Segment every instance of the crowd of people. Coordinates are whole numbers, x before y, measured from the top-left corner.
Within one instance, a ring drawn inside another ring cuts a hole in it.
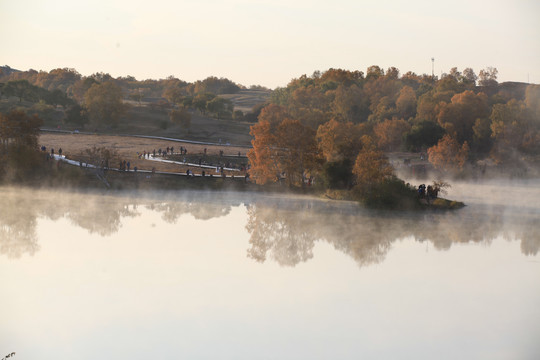
[[[425,184],[421,184],[418,188],[418,194],[421,199],[425,199],[428,201],[432,200],[437,198],[440,190],[438,187],[429,185],[428,184],[427,189]]]
[[[190,155],[191,159],[187,159],[188,149],[182,145],[175,153],[175,147],[169,146],[165,148],[152,149],[151,151],[145,150],[136,153],[138,159],[153,159],[158,157],[162,157],[174,155],[182,155],[184,165],[189,166],[191,165],[200,167],[200,175],[203,177],[207,176],[212,177],[217,176],[222,177],[226,177],[226,171],[232,168],[240,170],[247,182],[249,179],[248,171],[250,167],[245,164],[239,164],[229,161],[207,161],[212,159],[207,157],[208,149],[205,147],[199,155],[195,154]],[[129,159],[122,159],[117,162],[119,171],[133,172],[137,172],[139,169],[131,163]],[[44,146],[40,146],[42,151],[47,153],[47,160],[54,158],[55,152],[54,147],[49,150]],[[184,173],[189,177],[195,177],[194,171],[188,168]],[[106,161],[106,165],[103,161],[97,166],[105,169],[109,169],[109,161]],[[220,159],[225,157],[223,150],[219,150],[219,155]],[[83,160],[79,160],[79,164],[82,168],[83,164],[89,165]],[[211,174],[214,172],[203,168],[215,168],[215,174]],[[58,155],[62,155],[63,150],[59,147]],[[155,167],[152,167],[152,175],[156,171]],[[238,151],[238,157],[241,157],[241,153]]]

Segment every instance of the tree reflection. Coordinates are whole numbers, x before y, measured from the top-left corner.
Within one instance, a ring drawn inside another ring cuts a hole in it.
[[[231,209],[230,205],[206,202],[165,202],[163,203],[153,204],[148,207],[151,209],[162,213],[163,220],[168,223],[175,224],[180,217],[185,214],[191,214],[196,220],[208,220],[213,218],[225,216],[230,213]]]
[[[540,247],[540,232],[535,225],[540,217],[508,212],[504,207],[486,208],[482,211],[432,212],[396,213],[374,212],[351,209],[347,212],[334,211],[331,205],[321,203],[316,207],[308,206],[304,203],[291,201],[285,209],[275,204],[269,206],[262,202],[249,207],[247,230],[251,234],[247,256],[262,263],[269,257],[284,266],[294,266],[313,257],[313,249],[316,241],[323,241],[332,244],[334,248],[352,257],[359,266],[382,262],[394,242],[407,237],[411,237],[420,242],[429,241],[437,250],[447,250],[455,243],[479,242],[488,244],[499,236],[508,239],[520,239],[522,252],[526,255],[536,255]]]
[[[526,255],[537,255],[540,250],[540,229],[537,225],[540,213],[515,207],[503,206],[466,208],[455,212],[431,212],[391,213],[368,211],[352,203],[319,201],[315,199],[286,199],[281,197],[252,196],[247,207],[247,230],[250,236],[247,256],[259,262],[269,259],[283,266],[294,266],[313,258],[313,250],[317,242],[325,242],[349,256],[360,266],[382,262],[394,243],[400,239],[411,237],[417,241],[430,243],[435,249],[446,250],[456,243],[476,242],[488,244],[495,239],[502,238],[511,241],[519,240],[522,253]],[[205,197],[199,193],[190,193],[176,200],[167,195],[160,197],[128,196],[61,192],[38,190],[29,190],[0,187],[0,254],[10,258],[17,258],[24,254],[32,255],[39,250],[37,231],[38,219],[43,218],[55,221],[63,218],[93,234],[109,236],[119,231],[125,218],[141,216],[140,206],[161,214],[164,221],[173,224],[184,214],[193,216],[196,220],[206,220],[229,215],[232,208],[241,204],[238,196],[224,197]]]
[[[260,262],[264,262],[269,252],[273,259],[281,265],[288,266],[293,266],[301,262],[307,261],[313,257],[313,252],[314,242],[316,238],[311,230],[312,226],[306,222],[304,218],[297,216],[291,211],[281,211],[275,212],[273,208],[265,208],[257,206],[248,206],[248,213],[249,218],[246,227],[251,236],[249,241],[251,246],[248,250],[248,256]]]
[[[61,192],[42,190],[28,190],[21,188],[0,187],[0,197],[2,201],[0,208],[0,255],[5,255],[10,258],[17,258],[24,254],[32,255],[39,250],[37,231],[38,217],[55,221],[64,218],[69,220],[73,225],[83,228],[91,234],[96,234],[102,236],[109,236],[119,231],[125,218],[140,216],[139,206],[161,213],[165,222],[174,223],[183,214],[191,214],[195,219],[204,220],[228,215],[231,210],[231,204],[224,201],[205,202],[195,198],[187,198],[173,201],[169,200],[165,201],[161,198],[152,198],[105,195],[88,193]]]
[[[36,218],[37,215],[30,199],[24,200],[12,193],[2,194],[2,204],[0,207],[0,255],[4,255],[10,258],[19,258],[23,254],[27,254],[32,255],[39,250],[36,231],[36,227],[37,223]],[[27,209],[22,213],[12,210],[21,207]]]

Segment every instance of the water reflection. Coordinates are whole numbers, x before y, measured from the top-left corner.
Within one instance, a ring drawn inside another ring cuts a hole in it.
[[[313,250],[317,242],[327,242],[337,250],[349,255],[360,266],[382,262],[395,241],[410,237],[441,250],[449,249],[454,244],[471,242],[488,244],[499,237],[520,242],[522,254],[535,256],[540,248],[540,227],[536,226],[540,218],[539,212],[521,211],[515,207],[474,205],[456,212],[440,213],[425,212],[417,213],[387,213],[362,210],[356,204],[330,202],[304,198],[290,199],[257,195],[235,194],[222,195],[190,192],[177,196],[168,194],[134,197],[127,193],[122,196],[25,190],[12,188],[0,188],[2,203],[0,210],[0,254],[12,258],[17,258],[25,254],[32,255],[39,250],[37,231],[38,217],[57,221],[63,218],[93,234],[108,236],[120,230],[124,218],[141,216],[141,207],[159,213],[165,222],[175,224],[182,215],[190,215],[200,221],[229,215],[233,207],[246,206],[247,221],[237,226],[245,226],[250,236],[247,256],[262,263],[269,258],[283,266],[294,266],[313,258]]]
[[[325,241],[332,244],[334,248],[351,256],[360,266],[382,262],[394,242],[411,236],[419,242],[427,241],[438,250],[447,250],[455,243],[466,243],[471,242],[489,244],[495,239],[499,237],[509,240],[517,240],[521,242],[521,249],[524,255],[536,255],[540,248],[540,229],[537,225],[539,217],[528,213],[508,213],[504,207],[490,208],[468,208],[456,212],[434,213],[429,212],[400,214],[379,212],[357,211],[348,213],[327,211],[318,211],[300,206],[296,209],[282,209],[259,204],[250,206],[248,211],[249,217],[247,228],[251,235],[248,256],[260,262],[270,258],[282,265],[292,266],[312,258],[315,241]]]

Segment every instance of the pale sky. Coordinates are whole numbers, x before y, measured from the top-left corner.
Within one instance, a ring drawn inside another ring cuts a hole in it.
[[[491,65],[499,70],[499,81],[514,81],[540,83],[540,2],[536,0],[480,0],[429,1],[419,0],[399,1],[325,0],[143,0],[98,0],[88,1],[66,0],[0,0],[0,64],[21,70],[35,69],[49,71],[55,68],[72,67],[84,75],[105,71],[115,77],[131,75],[139,80],[164,78],[171,75],[190,82],[212,76],[224,77],[246,86],[257,84],[273,88],[286,85],[293,78],[332,68],[366,71],[367,66],[396,67],[402,72],[431,73],[431,58],[435,57],[435,74],[439,75],[455,66],[460,70],[470,66],[477,72]]]

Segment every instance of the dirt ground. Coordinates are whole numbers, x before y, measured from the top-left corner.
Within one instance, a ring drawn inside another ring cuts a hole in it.
[[[187,149],[189,155],[200,154],[202,158],[206,147],[208,155],[218,155],[221,149],[225,156],[234,156],[240,154],[244,157],[249,149],[244,147],[209,145],[204,145],[162,140],[131,137],[124,136],[106,135],[68,134],[42,132],[39,138],[39,146],[45,146],[49,152],[53,148],[57,154],[59,149],[62,148],[62,154],[70,159],[79,160],[86,150],[95,147],[104,147],[110,149],[114,149],[122,160],[130,161],[132,170],[135,166],[139,169],[144,170],[150,170],[155,167],[156,171],[175,172],[180,172],[184,173],[188,169],[197,174],[204,170],[209,175],[209,169],[202,169],[197,166],[189,166],[163,163],[146,159],[139,158],[138,153],[151,152],[155,149],[157,154],[159,148],[174,147],[174,152],[178,153],[181,146]],[[118,167],[118,164],[111,164],[111,167]],[[236,171],[234,175],[240,175]]]

